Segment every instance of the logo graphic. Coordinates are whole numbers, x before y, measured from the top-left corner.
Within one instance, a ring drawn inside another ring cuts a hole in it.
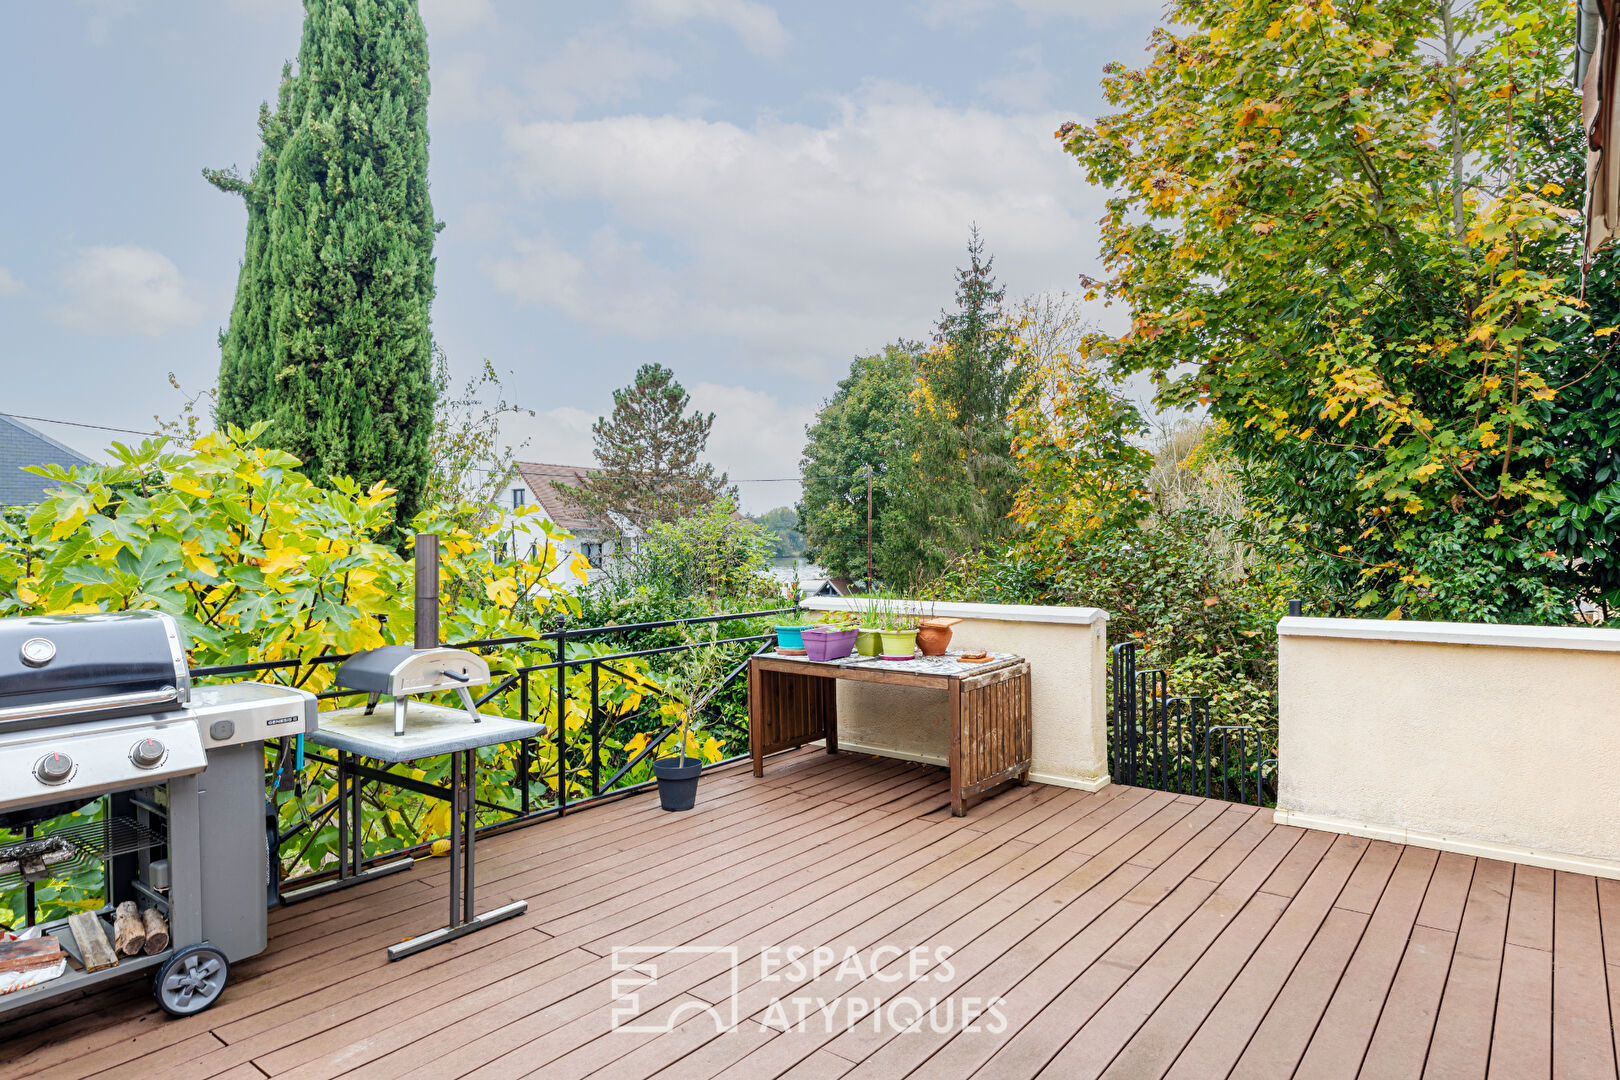
[[[722,1034],[738,1026],[738,996],[740,985],[740,953],[737,946],[678,945],[671,946],[614,946],[611,952],[612,969],[616,972],[628,972],[626,976],[612,978],[610,988],[614,1004],[611,1014],[612,1029],[616,1031],[656,1034],[670,1032],[694,1016],[706,1013],[714,1021],[716,1034]],[[696,1000],[683,1002],[658,1017],[650,1016],[663,1002],[659,1001],[643,1006],[641,991],[649,991],[657,986],[660,974],[707,956],[722,956],[727,962],[728,991],[724,1002],[715,1005]]]

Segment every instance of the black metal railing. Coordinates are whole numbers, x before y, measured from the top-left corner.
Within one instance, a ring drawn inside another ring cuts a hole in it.
[[[1275,805],[1277,759],[1265,756],[1260,731],[1252,726],[1212,723],[1207,699],[1170,693],[1168,672],[1161,669],[1137,669],[1137,643],[1124,641],[1111,649],[1110,771],[1115,782],[1183,794],[1190,794],[1256,805]]]
[[[603,675],[640,682],[646,676],[626,670],[630,661],[700,649],[759,645],[775,640],[771,634],[703,638],[647,648],[570,654],[570,648],[587,648],[594,641],[671,629],[722,624],[796,613],[796,606],[739,613],[571,629],[564,625],[545,633],[457,643],[453,647],[477,651],[491,659],[492,685],[475,700],[481,708],[497,701],[502,714],[548,725],[546,735],[518,743],[514,776],[515,790],[510,805],[479,797],[475,804],[492,818],[479,826],[480,835],[504,830],[647,789],[655,780],[628,781],[639,765],[652,759],[682,724],[676,718],[645,734],[644,745],[620,761],[605,753],[604,728],[610,717],[621,725],[631,718],[602,707]],[[200,681],[259,676],[294,685],[306,684],[317,670],[342,663],[349,655],[332,654],[309,660],[292,659],[194,669],[192,677]],[[341,791],[280,832],[283,860],[298,866],[331,816],[347,809]],[[348,769],[365,783],[395,787],[435,799],[449,799],[448,787],[355,761]],[[746,648],[726,673],[686,708],[698,715],[742,676],[756,648]],[[577,704],[584,706],[583,731],[570,726],[570,708],[580,693],[569,674],[587,672],[586,687]],[[289,886],[319,880],[336,872],[336,863],[324,863],[283,883]],[[394,859],[426,850],[433,840],[427,839],[366,857]],[[366,696],[335,688],[316,695],[323,700]],[[712,768],[747,760],[746,750],[706,765]],[[306,750],[306,758],[337,768],[337,758]],[[286,789],[291,777],[283,768],[271,780]],[[542,763],[542,741],[548,741],[551,763]],[[287,846],[302,837],[302,846],[291,852]]]

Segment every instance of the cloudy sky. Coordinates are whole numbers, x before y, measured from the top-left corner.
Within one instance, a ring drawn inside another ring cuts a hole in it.
[[[515,399],[538,414],[511,431],[529,460],[588,463],[591,423],[642,362],[671,365],[702,408],[716,412],[709,457],[740,480],[794,476],[805,424],[855,356],[900,337],[924,338],[949,297],[971,224],[977,222],[1011,295],[1074,288],[1076,274],[1094,270],[1101,200],[1051,138],[1057,124],[1099,111],[1098,73],[1109,60],[1137,60],[1160,10],[1159,0],[603,0],[421,0],[431,48],[431,186],[440,233],[434,332],[462,376],[487,357],[507,376]],[[258,105],[274,97],[282,62],[296,56],[302,13],[296,0],[66,0],[8,5],[0,20],[0,146],[0,319],[8,412],[142,430],[181,407],[167,372],[193,392],[213,383],[242,253],[246,218],[240,200],[211,189],[200,169],[254,164]],[[758,511],[793,500],[791,484],[742,484],[745,507]],[[116,434],[39,424],[67,444],[93,452]]]

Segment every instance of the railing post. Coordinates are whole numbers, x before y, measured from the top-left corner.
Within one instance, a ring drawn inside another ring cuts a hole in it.
[[[567,691],[566,676],[566,650],[567,630],[564,621],[559,617],[556,635],[556,695],[557,705],[555,734],[557,765],[557,803],[559,816],[566,814],[567,800],[567,774],[566,753],[567,743],[566,720]]]
[[[599,666],[593,659],[590,670],[590,743],[592,790],[593,797],[600,795],[600,749]]]
[[[527,816],[531,811],[530,776],[531,760],[530,748],[532,740],[526,739],[519,743],[519,774],[522,805],[522,811]],[[530,722],[530,689],[529,672],[525,669],[520,672],[520,719],[525,722]]]
[[[1291,617],[1298,617],[1302,616],[1303,608],[1303,601],[1296,599],[1288,601],[1288,615]]]

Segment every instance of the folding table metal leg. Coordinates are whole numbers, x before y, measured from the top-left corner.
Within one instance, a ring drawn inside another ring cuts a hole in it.
[[[338,859],[338,876],[334,879],[281,893],[281,902],[285,905],[301,902],[369,880],[410,869],[414,861],[408,857],[366,868],[364,862],[361,786],[362,778],[350,768],[351,754],[340,750],[337,755]]]
[[[527,900],[516,901],[480,914],[475,914],[476,782],[476,749],[453,753],[451,764],[452,799],[450,864],[450,919],[447,925],[388,947],[387,953],[389,960],[398,960],[521,914],[527,910]]]

